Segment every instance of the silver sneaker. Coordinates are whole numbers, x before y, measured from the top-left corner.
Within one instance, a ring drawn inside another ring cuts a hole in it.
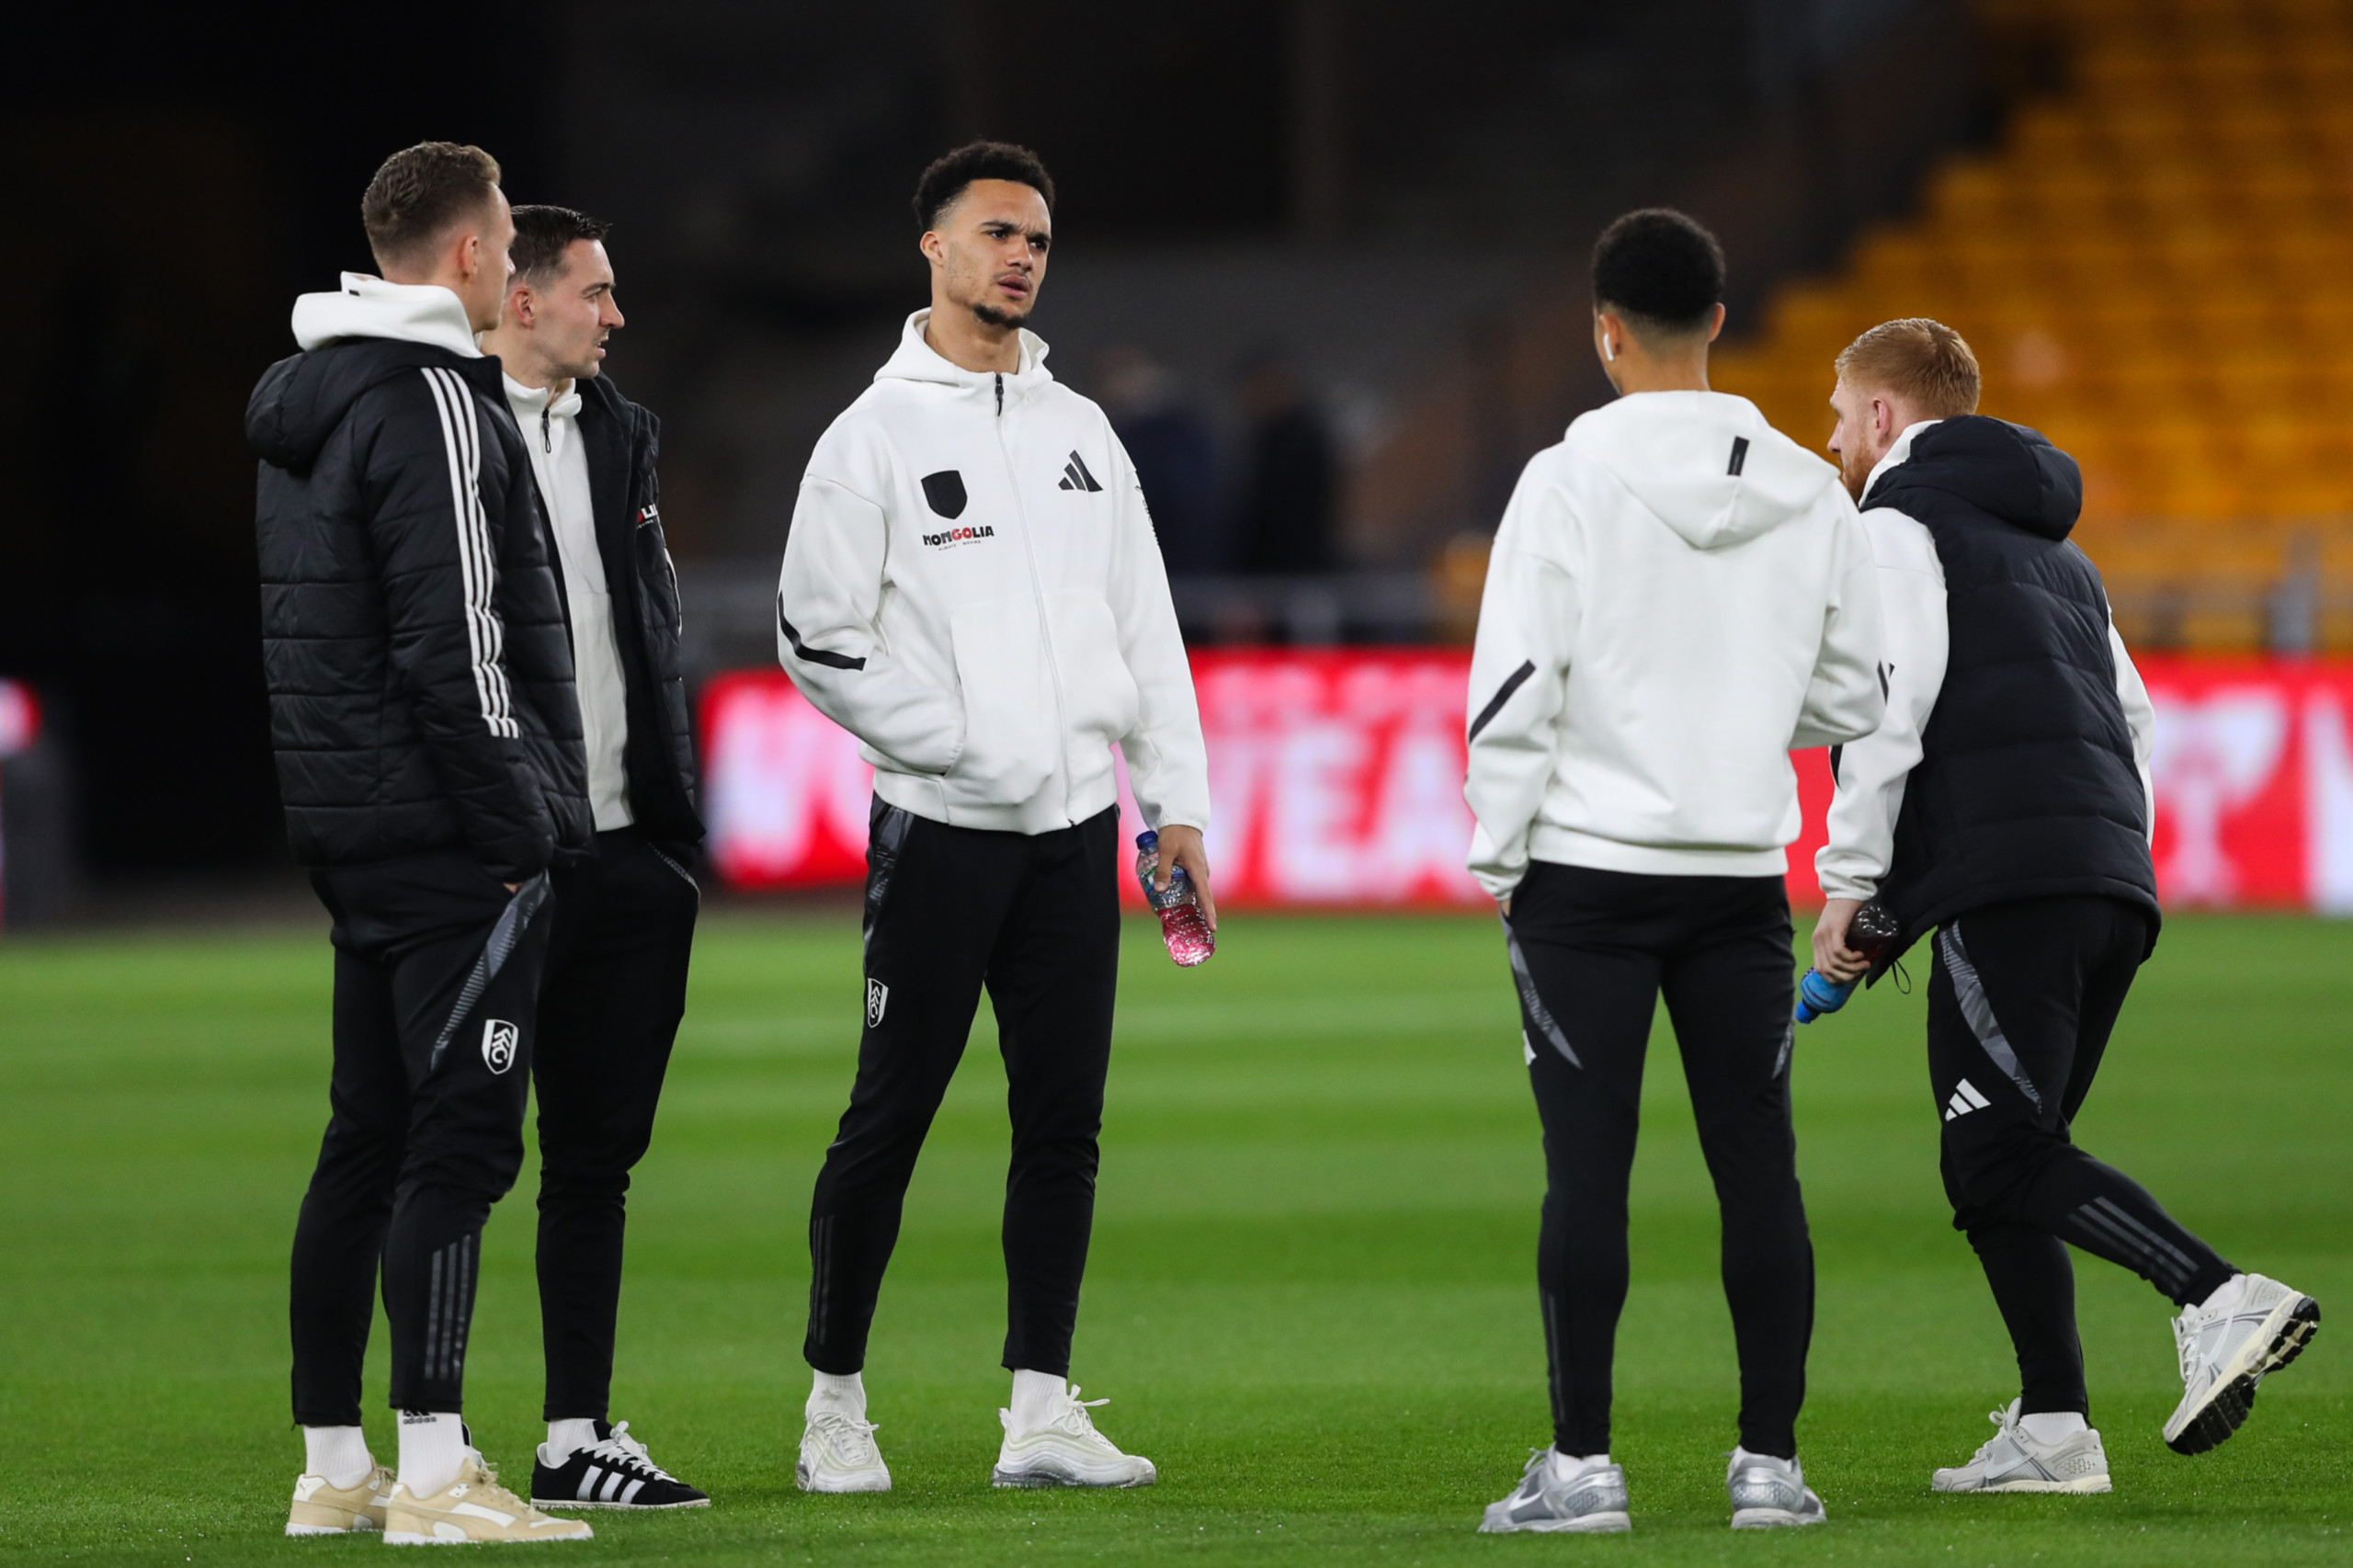
[[[2021,1401],[2014,1400],[2006,1409],[1988,1413],[1997,1430],[1995,1437],[1983,1444],[1965,1466],[1936,1469],[1932,1476],[1932,1491],[1943,1493],[2031,1493],[2104,1494],[2113,1490],[2109,1467],[2098,1431],[2090,1428],[2049,1445],[2038,1441],[2023,1427],[2019,1414]]]
[[[1592,1464],[1563,1480],[1555,1477],[1552,1447],[1533,1450],[1520,1483],[1509,1495],[1486,1506],[1479,1529],[1483,1533],[1526,1531],[1597,1533],[1620,1532],[1631,1529],[1623,1470],[1617,1464]]]
[[[2170,1449],[2185,1455],[2208,1451],[2231,1437],[2247,1417],[2261,1379],[2290,1363],[2315,1335],[2321,1312],[2315,1301],[2276,1280],[2256,1274],[2244,1274],[2238,1301],[2212,1312],[2193,1307],[2173,1321],[2186,1393],[2162,1431]]]
[[[1804,1484],[1799,1461],[1752,1453],[1736,1448],[1730,1457],[1726,1484],[1733,1511],[1730,1527],[1736,1529],[1807,1526],[1824,1522],[1827,1513],[1819,1496]]]

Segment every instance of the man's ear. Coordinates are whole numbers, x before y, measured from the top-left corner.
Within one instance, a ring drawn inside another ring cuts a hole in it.
[[[918,242],[918,248],[933,265],[945,265],[945,238],[935,230],[927,230]]]
[[[522,284],[518,284],[510,289],[507,296],[505,317],[506,321],[529,328],[535,326],[535,296],[531,287]]]

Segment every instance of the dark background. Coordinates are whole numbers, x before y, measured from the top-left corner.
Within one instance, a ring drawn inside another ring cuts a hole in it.
[[[1280,353],[1329,408],[1350,479],[1340,522],[1346,567],[1418,571],[1461,530],[1490,527],[1518,465],[1606,392],[1574,331],[1591,234],[1615,210],[1654,199],[1686,204],[1719,229],[1733,261],[1735,322],[1777,278],[1831,257],[1859,222],[1893,207],[1936,152],[1984,133],[2003,91],[2032,75],[2032,51],[1985,47],[1959,0],[1672,0],[1567,6],[1506,0],[1033,4],[1013,14],[963,0],[676,4],[459,12],[305,6],[50,8],[10,21],[0,123],[0,283],[11,347],[0,426],[12,493],[0,515],[0,673],[34,682],[51,722],[43,845],[10,847],[73,863],[85,886],[284,864],[260,684],[244,399],[262,369],[289,351],[292,297],[371,266],[356,214],[359,191],[387,153],[427,137],[477,142],[499,157],[515,200],[556,200],[609,216],[627,327],[611,373],[665,419],[665,517],[691,582],[768,582],[809,442],[868,377],[926,288],[906,197],[926,160],[975,132],[1037,147],[1061,183],[1056,272],[1037,316],[1061,373],[1083,390],[1105,350],[1128,343],[1165,362],[1218,429],[1230,428],[1237,364]],[[1438,389],[1462,386],[1472,412],[1439,439]]]

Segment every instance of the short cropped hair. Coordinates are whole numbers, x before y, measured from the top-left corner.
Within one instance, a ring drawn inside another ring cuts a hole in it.
[[[1865,332],[1837,356],[1834,365],[1839,377],[1854,389],[1886,391],[1904,400],[1927,418],[1947,418],[1974,414],[1981,395],[1981,367],[1965,340],[1949,327],[1928,318],[1904,318],[1884,323]]]
[[[497,161],[478,146],[427,141],[392,154],[379,168],[363,195],[361,213],[370,247],[380,264],[413,261],[460,222],[488,205],[502,176]]]
[[[1683,212],[1657,207],[1630,212],[1614,221],[1598,238],[1592,257],[1592,286],[1596,309],[1609,309],[1631,319],[1636,329],[1671,335],[1704,330],[1725,292],[1725,262],[1721,245],[1708,230]]]
[[[515,237],[510,252],[517,281],[540,286],[559,277],[568,247],[577,241],[601,241],[611,232],[609,222],[568,208],[543,203],[514,207]]]
[[[961,197],[972,182],[984,179],[997,179],[1026,185],[1038,191],[1051,213],[1055,201],[1054,183],[1039,156],[1026,147],[1000,142],[974,141],[953,150],[936,160],[923,171],[912,203],[916,218],[926,232],[937,228],[940,213]]]

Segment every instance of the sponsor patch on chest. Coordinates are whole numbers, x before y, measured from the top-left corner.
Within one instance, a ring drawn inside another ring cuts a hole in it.
[[[922,544],[936,549],[948,549],[995,538],[996,533],[992,526],[979,525],[949,528],[937,532],[920,534]]]

